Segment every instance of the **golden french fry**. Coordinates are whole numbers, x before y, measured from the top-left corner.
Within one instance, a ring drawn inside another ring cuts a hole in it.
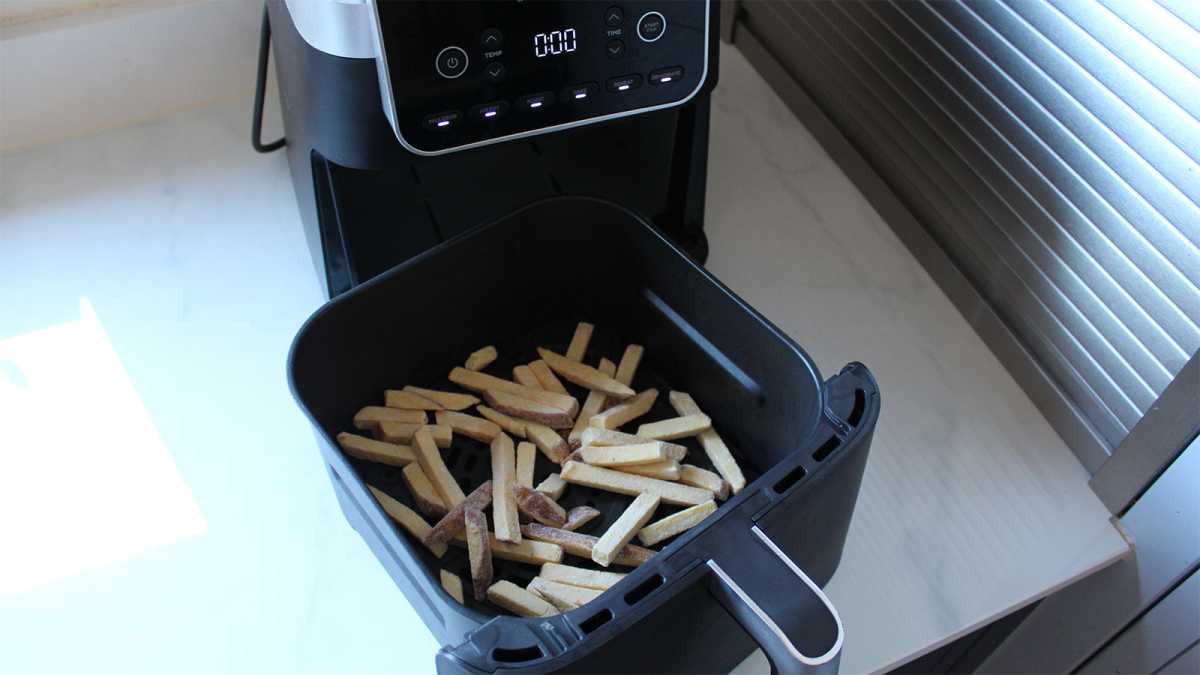
[[[464,365],[467,370],[474,371],[479,371],[494,362],[498,356],[498,352],[494,346],[488,345],[470,354]]]
[[[686,437],[697,436],[704,431],[711,429],[711,420],[708,416],[701,414],[694,414],[640,425],[636,434],[641,437],[659,440],[674,440]]]
[[[413,392],[401,390],[390,390],[385,390],[385,406],[391,408],[428,411],[429,410],[438,410],[444,408],[441,404]]]
[[[566,352],[566,358],[581,363],[584,357],[594,329],[592,324],[584,322],[580,322],[577,326]]]
[[[465,604],[463,592],[462,581],[457,575],[442,568],[440,572],[441,585],[445,591],[461,604]]]
[[[542,389],[563,394],[570,394],[544,361],[539,359],[530,363],[528,367],[535,377]]]
[[[698,440],[716,469],[731,486],[731,490],[735,494],[745,487],[746,481],[742,472],[728,447],[713,428],[698,435]],[[703,414],[701,410],[691,396],[683,392],[671,391],[668,396],[669,402],[679,415]]]
[[[593,466],[580,462],[567,462],[562,468],[561,477],[569,483],[579,484],[620,494],[637,495],[646,492],[659,495],[664,503],[688,506],[699,504],[713,499],[713,493],[707,490],[656,479]]]
[[[427,389],[409,385],[404,387],[403,391],[410,392],[434,401],[446,409],[458,411],[464,410],[479,403],[479,399],[471,395]]]
[[[522,539],[519,528],[518,505],[514,492],[516,467],[515,449],[511,438],[501,432],[491,443],[490,447],[492,471],[493,493],[493,526],[497,539],[510,542],[518,542]]]
[[[559,613],[555,607],[540,597],[506,580],[497,582],[487,589],[487,599],[493,603],[519,616],[530,618],[549,617]]]
[[[423,543],[435,557],[440,558],[445,554],[447,547],[446,542],[430,542],[429,538],[432,528],[420,515],[405,505],[373,486],[367,486],[387,514],[411,535]]]
[[[418,509],[428,517],[440,519],[447,513],[448,509],[437,491],[418,463],[414,462],[402,469],[402,478]]]
[[[571,396],[524,386],[517,383],[484,373],[469,371],[464,368],[456,367],[449,374],[449,380],[467,389],[481,393],[488,390],[503,391],[514,394],[535,401],[556,407],[572,415],[577,414],[579,409],[578,401]]]
[[[337,435],[337,442],[344,452],[349,456],[368,461],[395,466],[403,467],[415,461],[415,455],[410,447],[367,438],[356,434],[342,432]]]
[[[455,432],[481,442],[490,443],[501,431],[500,426],[493,422],[461,412],[449,411],[436,411],[435,416],[438,424],[449,427]]]
[[[598,414],[592,416],[589,421],[589,426],[597,427],[605,429],[615,429],[649,412],[657,399],[658,389],[650,389],[639,393],[635,396]]]
[[[589,427],[589,419],[603,410],[608,400],[607,396],[600,391],[591,390],[580,410],[568,439],[571,447],[578,447],[582,436]],[[607,359],[601,358],[598,369],[602,373],[610,376],[615,373],[616,365]]]
[[[716,511],[716,502],[709,501],[680,511],[643,527],[637,534],[638,538],[644,545],[649,546],[656,544],[668,538],[678,535],[700,523],[706,517]]]
[[[502,413],[522,420],[531,421],[556,429],[569,428],[574,424],[574,418],[561,409],[524,398],[508,392],[492,390],[485,390],[484,395],[485,401],[492,407]]]
[[[403,410],[381,406],[365,406],[356,413],[353,419],[353,425],[359,430],[374,430],[378,428],[381,422],[392,422],[416,424],[423,424],[427,422],[427,417],[425,411],[415,410]]]
[[[607,568],[616,558],[618,553],[643,527],[650,519],[660,503],[660,497],[652,493],[642,493],[637,496],[621,515],[605,532],[592,547],[591,560]]]
[[[565,379],[590,390],[598,390],[610,397],[621,400],[634,396],[635,392],[627,386],[617,381],[613,377],[605,375],[597,369],[569,359],[550,350],[539,347],[538,352],[547,365],[558,375]]]

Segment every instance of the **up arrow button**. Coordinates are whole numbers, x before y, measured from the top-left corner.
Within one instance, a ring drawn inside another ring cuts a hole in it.
[[[503,34],[498,28],[488,28],[481,34],[481,45],[484,50],[492,50],[497,49],[503,45]]]
[[[623,20],[623,12],[620,7],[613,6],[607,9],[605,13],[605,22],[608,27],[613,28],[621,27]]]

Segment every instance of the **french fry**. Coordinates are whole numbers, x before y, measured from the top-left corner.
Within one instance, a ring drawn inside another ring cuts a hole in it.
[[[517,445],[516,452],[516,484],[522,486],[532,488],[536,463],[536,454],[537,450],[535,444],[528,442],[522,442]]]
[[[498,356],[498,352],[494,346],[488,345],[470,354],[464,365],[467,370],[474,371],[479,371],[494,362]]]
[[[558,408],[527,399],[508,392],[492,390],[485,390],[484,395],[485,401],[492,407],[502,413],[521,419],[535,422],[555,429],[570,428],[574,422],[573,416]]]
[[[562,527],[566,521],[566,511],[550,497],[544,493],[522,486],[517,486],[509,493],[515,493],[515,502],[520,513],[543,524],[555,527]]]
[[[381,406],[365,406],[354,415],[353,424],[358,430],[376,430],[383,421],[416,424],[423,424],[428,421],[425,412],[418,410],[403,410]]]
[[[403,391],[410,392],[434,401],[447,410],[461,411],[479,403],[479,399],[470,395],[422,388],[409,385],[404,387]]]
[[[457,534],[461,534],[465,525],[463,515],[464,507],[468,504],[482,510],[491,504],[493,490],[491,481],[486,481],[475,489],[463,502],[450,509],[450,511],[435,524],[425,538],[427,545],[444,545],[450,542]]]
[[[539,359],[530,363],[528,367],[533,374],[543,390],[555,392],[563,394],[570,394],[544,361]]]
[[[644,347],[636,344],[630,344],[626,348],[621,359],[614,378],[619,382],[627,386],[632,386],[633,380],[644,353]]]
[[[626,495],[636,495],[646,492],[659,495],[664,503],[687,506],[696,505],[713,499],[713,493],[707,490],[656,479],[593,466],[580,462],[567,462],[562,468],[561,476],[567,482]]]
[[[555,563],[546,563],[541,566],[539,577],[547,580],[584,588],[603,590],[610,588],[625,578],[628,574],[593,570]]]
[[[684,484],[712,491],[717,498],[722,500],[727,499],[730,493],[730,484],[717,474],[699,467],[688,464],[681,464],[679,481]]]
[[[494,534],[490,534],[489,542],[493,558],[527,564],[540,565],[548,562],[556,563],[561,561],[563,554],[562,548],[551,543],[523,538],[520,542],[514,543],[501,541],[495,538]],[[459,547],[466,547],[466,538],[462,531],[452,537],[451,543]]]
[[[551,473],[548,477],[538,484],[535,490],[546,495],[556,501],[561,498],[567,486],[567,484],[560,474],[556,473]]]
[[[717,471],[730,485],[732,492],[735,494],[745,487],[746,481],[742,472],[728,447],[713,428],[701,433],[698,437],[699,442]],[[703,414],[701,410],[691,396],[684,392],[672,391],[668,397],[670,403],[679,415]]]
[[[601,392],[591,390],[588,395],[577,417],[573,428],[568,439],[571,447],[579,447],[582,436],[588,428],[590,418],[603,410],[609,398]],[[609,359],[601,358],[598,369],[602,373],[610,376],[615,373],[616,366]]]
[[[556,431],[543,425],[532,422],[526,422],[526,435],[549,460],[556,464],[560,464],[570,451],[567,441]]]
[[[516,460],[513,442],[507,434],[499,433],[490,445],[493,489],[493,525],[497,540],[517,543],[522,539],[519,528],[518,503],[514,492],[515,484]]]
[[[461,604],[465,604],[463,592],[462,581],[457,575],[442,568],[440,572],[441,585],[445,591]]]
[[[634,396],[635,392],[629,387],[602,373],[597,369],[569,359],[550,350],[539,347],[538,352],[547,365],[558,375],[565,379],[590,390],[597,390],[614,399],[621,400]]]
[[[428,426],[438,448],[450,448],[453,436],[453,431],[449,426],[441,425],[431,425],[384,421],[380,423],[376,433],[381,441],[397,444],[411,444],[414,435],[418,429]]]
[[[497,425],[504,431],[514,436],[521,438],[526,438],[526,422],[509,416],[483,405],[480,405],[475,407],[478,413],[483,417]]]
[[[642,528],[650,519],[662,500],[658,495],[651,493],[642,493],[637,496],[616,521],[612,524],[592,547],[591,560],[607,568],[616,558],[618,553]]]
[[[431,482],[447,508],[457,507],[465,498],[464,493],[447,468],[428,427],[422,427],[413,436],[413,449],[421,469]]]
[[[565,584],[536,576],[527,587],[529,591],[545,599],[561,611],[566,612],[580,607],[599,596],[604,591]]]
[[[544,389],[532,369],[526,365],[519,365],[514,367],[513,372],[513,379],[520,385],[532,388]]]
[[[553,605],[540,597],[506,580],[497,582],[487,589],[487,599],[493,603],[519,616],[530,618],[549,617],[559,613]]]
[[[678,481],[681,475],[681,470],[680,465],[677,461],[671,460],[665,460],[663,461],[646,464],[611,467],[617,470],[626,473],[635,474],[665,481]]]
[[[438,424],[450,427],[455,433],[459,433],[475,440],[489,444],[501,431],[500,426],[493,422],[461,412],[449,411],[436,411],[435,416]]]
[[[524,398],[556,407],[572,415],[577,414],[579,409],[578,401],[571,396],[525,386],[484,373],[469,371],[464,368],[454,368],[449,375],[450,381],[469,390],[482,393],[487,390],[504,391],[515,394]]]
[[[652,440],[615,430],[589,426],[583,432],[580,438],[582,445],[603,446],[613,446],[628,445],[648,442]],[[686,457],[687,447],[682,445],[659,440],[663,444],[667,453],[667,459],[682,460]]]
[[[337,442],[344,452],[349,456],[368,461],[394,466],[403,467],[415,461],[415,456],[411,448],[407,446],[379,441],[355,434],[342,432],[337,435]]]
[[[486,597],[487,589],[492,585],[493,577],[493,569],[489,535],[486,517],[480,509],[468,505],[463,512],[470,569],[473,585],[473,593],[476,600],[483,601]]]
[[[414,462],[402,468],[402,477],[417,508],[428,517],[440,519],[449,512],[440,495],[421,468],[419,464]]]
[[[639,393],[635,396],[598,414],[592,416],[589,421],[589,426],[605,429],[615,429],[634,420],[650,411],[656,401],[658,394],[658,389],[650,389]]]
[[[580,448],[579,452],[581,459],[589,464],[600,466],[624,466],[655,463],[670,459],[664,443],[656,441],[651,441],[629,445],[601,446],[586,445]]]
[[[437,402],[410,391],[398,390],[390,390],[385,390],[385,406],[391,408],[426,411],[443,409],[443,406]]]
[[[523,536],[534,540],[558,545],[566,553],[587,559],[591,558],[592,549],[597,540],[594,536],[558,529],[535,523],[529,523],[521,525]],[[625,566],[640,566],[652,558],[656,551],[632,544],[627,544],[618,551],[612,563]]]
[[[643,527],[637,534],[639,540],[646,546],[650,546],[682,533],[698,524],[717,509],[715,502],[711,501],[702,504],[687,508]]]
[[[579,322],[566,351],[566,358],[576,362],[582,362],[584,357],[594,329],[594,325],[586,322]]]
[[[389,517],[395,521],[412,536],[423,543],[435,557],[440,558],[445,554],[447,547],[446,542],[439,542],[429,543],[428,538],[432,528],[420,515],[405,505],[375,487],[367,485],[369,489]]]
[[[641,437],[659,440],[674,440],[686,437],[697,436],[704,431],[711,429],[711,420],[707,415],[698,414],[678,417],[640,425],[636,434]]]
[[[583,526],[597,517],[601,515],[600,511],[590,506],[582,505],[572,508],[567,512],[566,521],[561,529],[569,531],[576,531]]]

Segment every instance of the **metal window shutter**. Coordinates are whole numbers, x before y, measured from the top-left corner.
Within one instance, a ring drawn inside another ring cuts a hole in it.
[[[741,2],[739,30],[749,31],[851,141],[1027,347],[1111,451],[1151,405],[1200,344],[1200,1],[1178,0],[1156,4],[1145,0],[988,0],[953,2],[837,1]]]

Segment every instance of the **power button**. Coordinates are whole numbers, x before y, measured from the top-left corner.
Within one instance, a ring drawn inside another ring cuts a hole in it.
[[[459,77],[466,71],[468,63],[468,55],[461,47],[455,46],[448,46],[441,50],[437,55],[435,61],[435,67],[439,75],[447,79],[453,79]]]

